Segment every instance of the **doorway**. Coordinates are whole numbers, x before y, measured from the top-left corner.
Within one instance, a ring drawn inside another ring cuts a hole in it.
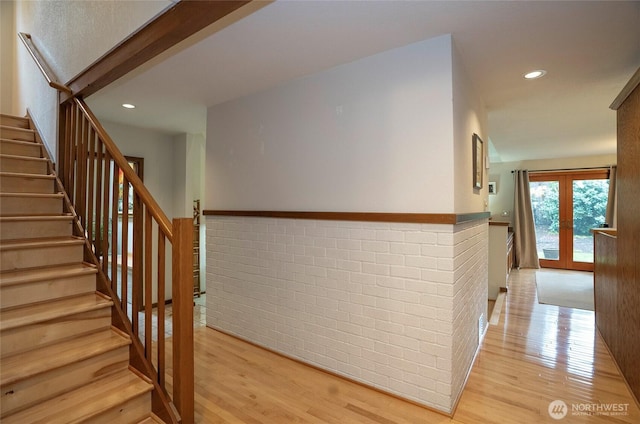
[[[530,173],[531,199],[536,231],[536,244],[541,267],[588,271],[593,271],[593,237],[590,230],[599,227],[604,223],[608,197],[609,171],[604,169],[579,171]]]

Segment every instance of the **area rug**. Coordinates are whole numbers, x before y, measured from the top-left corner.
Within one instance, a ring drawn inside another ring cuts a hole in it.
[[[538,299],[539,303],[567,307],[589,310],[594,310],[593,273],[589,272],[578,272],[541,270],[536,272],[536,282]]]

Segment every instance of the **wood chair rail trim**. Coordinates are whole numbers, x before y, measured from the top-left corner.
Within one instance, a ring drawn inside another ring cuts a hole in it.
[[[329,212],[307,211],[265,211],[233,210],[204,210],[203,215],[208,216],[262,217],[267,218],[278,218],[320,220],[352,221],[371,222],[412,223],[429,224],[459,224],[489,218],[490,212],[481,212],[461,214],[443,213],[397,213],[375,212]]]

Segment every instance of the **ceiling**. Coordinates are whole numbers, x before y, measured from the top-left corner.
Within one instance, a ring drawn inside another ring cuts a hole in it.
[[[87,99],[93,110],[101,119],[175,133],[205,133],[207,107],[272,87],[287,81],[393,48],[445,34],[451,34],[465,66],[487,109],[491,161],[498,162],[608,154],[616,152],[615,112],[608,107],[640,65],[640,2],[594,1],[301,1],[256,2],[241,10],[234,21],[225,26],[215,25],[124,77]],[[532,69],[546,69],[547,75],[539,80],[525,80],[522,75]],[[120,106],[126,102],[136,104],[136,109],[126,110]]]

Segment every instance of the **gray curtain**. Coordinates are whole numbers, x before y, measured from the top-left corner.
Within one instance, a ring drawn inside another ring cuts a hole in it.
[[[616,178],[617,166],[614,165],[610,167],[609,180],[609,186],[608,197],[605,220],[608,226],[612,228],[616,228],[617,224],[617,213]]]
[[[540,268],[536,245],[535,225],[532,210],[529,182],[529,173],[525,170],[517,170],[513,172],[515,177],[514,231],[515,259],[515,266],[519,268]]]

